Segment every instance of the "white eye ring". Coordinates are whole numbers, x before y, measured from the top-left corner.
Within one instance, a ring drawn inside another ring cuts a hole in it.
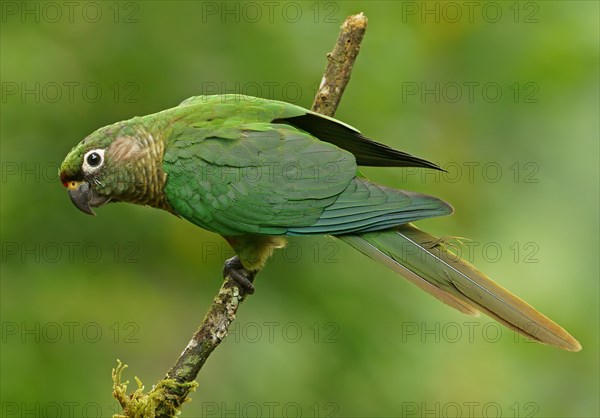
[[[103,165],[104,161],[104,157],[105,149],[95,149],[87,152],[84,156],[83,161],[82,168],[85,174],[90,174],[98,170]]]

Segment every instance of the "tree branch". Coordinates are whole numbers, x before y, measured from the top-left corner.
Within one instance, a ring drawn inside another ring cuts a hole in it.
[[[319,88],[316,95],[312,106],[312,110],[327,116],[334,116],[345,89],[350,79],[352,69],[355,61],[360,49],[360,44],[366,31],[367,23],[367,18],[362,12],[356,15],[349,16],[342,25],[340,34],[332,52],[327,55],[328,63]]]
[[[205,316],[200,326],[174,365],[163,380],[159,381],[148,394],[143,393],[144,388],[137,377],[138,390],[127,395],[127,382],[121,382],[121,374],[126,366],[119,363],[113,371],[113,395],[122,406],[124,415],[115,415],[123,417],[173,417],[177,415],[182,404],[188,400],[188,394],[198,386],[195,380],[200,370],[212,352],[226,336],[230,324],[235,318],[238,308],[248,294],[246,289],[240,286],[228,275]],[[352,68],[358,54],[361,42],[366,29],[367,19],[362,12],[347,18],[341,27],[341,31],[333,51],[327,55],[328,62],[323,78],[312,107],[313,111],[329,116],[334,115],[350,77]]]

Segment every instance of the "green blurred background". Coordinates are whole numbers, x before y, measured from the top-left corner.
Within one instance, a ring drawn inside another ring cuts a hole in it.
[[[108,416],[118,410],[111,396],[111,369],[119,358],[129,365],[125,377],[137,376],[149,387],[167,371],[186,344],[219,287],[223,259],[231,255],[222,239],[163,212],[127,205],[113,205],[97,210],[97,218],[85,216],[72,206],[55,173],[68,150],[89,133],[105,124],[166,109],[193,95],[235,91],[309,106],[344,17],[364,10],[370,24],[337,117],[361,129],[368,136],[441,164],[449,174],[438,175],[394,169],[366,169],[369,178],[389,185],[434,194],[452,203],[457,212],[451,217],[418,223],[433,234],[471,238],[462,253],[489,275],[560,323],[582,342],[583,352],[571,353],[527,342],[487,319],[462,316],[333,238],[296,239],[259,274],[256,293],[244,304],[226,342],[215,351],[198,377],[199,387],[182,416],[544,416],[599,416],[598,120],[599,108],[599,7],[597,2],[338,2],[61,2],[39,3],[3,1],[2,5],[1,54],[1,160],[2,306],[1,387],[2,416]]]

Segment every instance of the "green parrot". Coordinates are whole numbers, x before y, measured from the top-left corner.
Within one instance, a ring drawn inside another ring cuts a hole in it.
[[[369,257],[385,265],[448,305],[472,316],[482,311],[515,331],[536,341],[571,351],[580,351],[581,345],[568,332],[522,300],[495,283],[451,251],[443,241],[420,230],[410,223],[427,218],[451,214],[453,210],[449,204],[435,197],[374,184],[359,173],[358,166],[415,167],[439,169],[435,164],[371,140],[349,125],[288,103],[239,95],[214,95],[189,98],[176,107],[101,128],[84,139],[69,152],[60,168],[60,178],[75,206],[85,213],[94,215],[92,208],[111,202],[128,202],[163,209],[196,225],[223,236],[237,255],[225,262],[224,273],[252,293],[254,276],[263,266],[274,250],[285,245],[287,236],[330,235],[342,240]]]

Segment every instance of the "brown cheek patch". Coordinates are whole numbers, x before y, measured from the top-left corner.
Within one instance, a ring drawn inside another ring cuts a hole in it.
[[[143,153],[147,151],[140,142],[139,140],[134,137],[130,136],[123,136],[117,138],[111,145],[108,150],[110,157],[113,162],[118,162],[124,160],[129,160],[133,158],[139,157]]]

